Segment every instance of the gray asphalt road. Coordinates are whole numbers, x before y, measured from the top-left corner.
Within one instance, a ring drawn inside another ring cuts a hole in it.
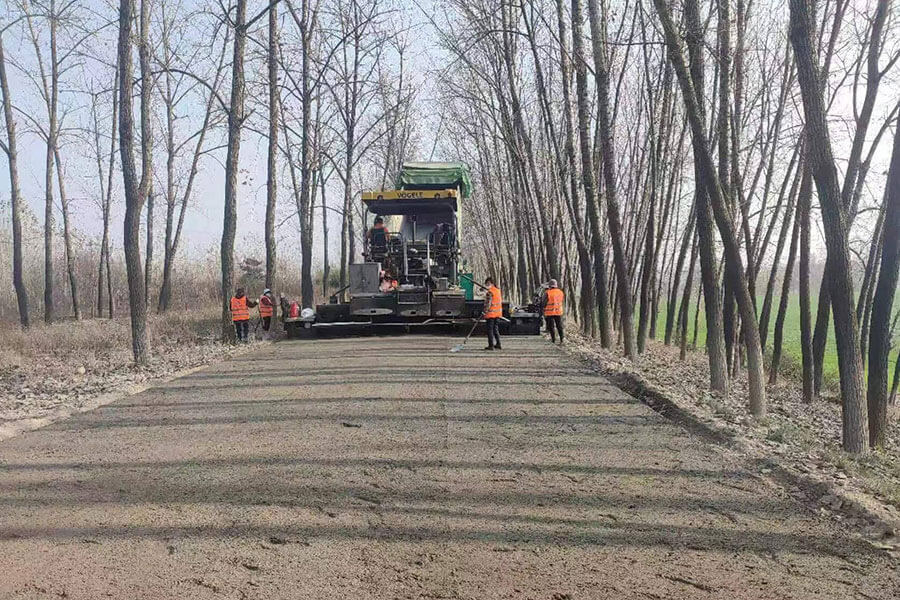
[[[900,585],[896,564],[790,500],[742,464],[686,433],[537,338],[506,339],[503,352],[485,353],[476,339],[464,353],[448,353],[455,339],[413,336],[280,343],[0,444],[0,598],[387,598],[571,598],[896,598]]]

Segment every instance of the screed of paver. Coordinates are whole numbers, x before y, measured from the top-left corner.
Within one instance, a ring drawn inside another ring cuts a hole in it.
[[[257,598],[261,599],[502,598],[896,598],[900,585],[896,564],[827,520],[805,510],[740,463],[690,435],[538,339],[505,338],[503,352],[447,352],[453,339],[410,335],[281,343],[0,444],[0,596],[7,598]]]

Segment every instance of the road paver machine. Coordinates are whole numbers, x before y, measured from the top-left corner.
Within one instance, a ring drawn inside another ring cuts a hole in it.
[[[471,196],[472,185],[468,168],[464,163],[408,162],[402,165],[394,190],[367,191],[362,194],[366,226],[362,262],[349,264],[349,286],[312,310],[305,308],[298,317],[284,319],[289,336],[304,336],[329,331],[364,328],[409,330],[429,326],[451,328],[470,324],[481,315],[483,300],[475,297],[475,288],[480,287],[471,274],[461,272],[462,203]],[[541,318],[535,306],[518,307],[504,301],[502,332],[509,334],[538,334]]]

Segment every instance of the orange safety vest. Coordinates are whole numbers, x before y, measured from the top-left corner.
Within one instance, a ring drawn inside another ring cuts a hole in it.
[[[246,321],[250,319],[246,296],[242,296],[241,298],[233,297],[231,299],[231,306],[232,320],[236,322],[239,321]]]
[[[547,300],[544,309],[544,316],[562,316],[563,312],[564,292],[558,288],[551,288],[546,291],[546,296]]]
[[[261,317],[272,317],[274,312],[274,306],[271,300],[268,296],[264,295],[259,298],[259,312]]]
[[[493,285],[487,290],[490,295],[490,303],[484,315],[484,318],[489,319],[502,317],[502,298],[500,289]]]

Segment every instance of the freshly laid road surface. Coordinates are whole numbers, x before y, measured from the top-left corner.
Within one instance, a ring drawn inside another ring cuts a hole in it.
[[[900,578],[895,562],[798,504],[740,463],[653,412],[539,338],[505,338],[503,352],[481,352],[482,339],[456,355],[447,351],[458,339],[411,336],[282,342],[0,444],[0,598],[256,598],[261,599],[526,598],[548,600],[595,598],[898,598]]]

